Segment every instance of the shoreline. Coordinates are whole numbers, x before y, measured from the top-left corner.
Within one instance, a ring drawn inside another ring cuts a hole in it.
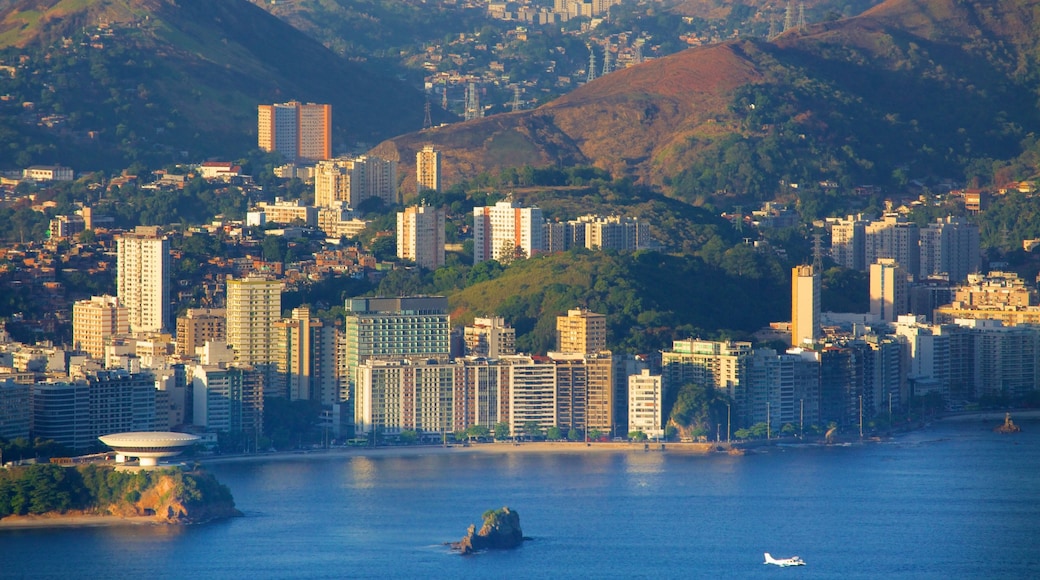
[[[0,519],[0,533],[7,530],[45,529],[70,527],[75,528],[100,527],[133,526],[151,525],[155,526],[170,525],[163,522],[157,521],[154,516],[138,516],[126,517],[111,515],[97,515],[77,513],[76,514],[18,515],[8,516]]]

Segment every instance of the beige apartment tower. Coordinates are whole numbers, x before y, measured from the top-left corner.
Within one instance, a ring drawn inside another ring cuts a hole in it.
[[[117,294],[120,301],[128,309],[130,332],[163,332],[169,327],[171,262],[169,241],[158,227],[139,226],[133,233],[127,233],[117,237]]]
[[[397,213],[397,257],[413,261],[422,268],[433,270],[445,264],[445,227],[446,213],[444,209],[436,209],[426,206],[414,206]]]
[[[332,116],[331,105],[291,101],[286,103],[258,106],[258,145],[260,149],[271,152],[276,151],[282,153],[287,160],[295,162],[313,162],[332,158]]]
[[[908,274],[896,260],[888,258],[879,258],[870,267],[869,283],[870,287],[870,310],[871,314],[884,322],[895,323],[900,315],[905,314],[909,311],[908,288]]]
[[[93,358],[99,360],[104,358],[105,345],[114,337],[130,333],[128,310],[119,301],[118,297],[107,296],[94,296],[89,299],[76,302],[73,306],[73,347],[87,353]]]
[[[227,343],[226,322],[226,311],[222,309],[199,308],[187,310],[186,314],[177,318],[176,323],[176,354],[184,356],[195,356],[196,348],[204,346],[206,342],[223,344]]]
[[[557,316],[557,349],[559,353],[594,354],[606,350],[606,342],[607,332],[605,315],[589,312],[586,308],[570,309],[566,316]]]
[[[792,268],[792,316],[791,329],[792,335],[791,344],[795,346],[801,346],[806,343],[814,343],[820,336],[821,302],[821,276],[814,265],[802,265]]]
[[[417,189],[420,193],[424,190],[429,190],[440,191],[441,187],[440,171],[441,161],[440,152],[434,149],[433,145],[425,145],[416,155],[416,169]]]
[[[236,360],[239,364],[256,365],[272,365],[277,361],[275,353],[277,345],[275,324],[281,320],[281,299],[282,285],[280,281],[260,276],[250,276],[238,279],[228,278],[226,311],[227,319],[227,343],[234,350]]]

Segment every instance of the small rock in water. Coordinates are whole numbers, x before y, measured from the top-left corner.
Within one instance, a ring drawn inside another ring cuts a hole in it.
[[[518,513],[506,507],[496,510],[489,510],[483,514],[483,524],[478,532],[474,525],[470,525],[465,536],[460,541],[451,544],[452,548],[465,555],[478,551],[490,549],[511,549],[520,546],[524,539]]]

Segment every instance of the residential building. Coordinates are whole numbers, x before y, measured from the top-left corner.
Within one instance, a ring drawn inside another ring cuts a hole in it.
[[[407,208],[402,212],[397,212],[397,258],[414,261],[418,266],[429,270],[433,270],[444,265],[445,257],[445,219],[446,213],[443,208],[435,209],[428,206],[413,206]]]
[[[900,264],[906,272],[916,277],[921,272],[920,261],[921,254],[920,241],[920,229],[916,224],[901,216],[893,215],[886,215],[882,219],[870,223],[865,226],[865,248],[864,264],[868,265],[876,263],[879,258],[891,258]]]
[[[718,389],[727,395],[739,409],[747,409],[746,378],[748,359],[753,352],[750,342],[720,341],[710,341],[690,339],[673,341],[673,350],[662,352],[662,383],[667,397],[677,392],[683,386],[690,383]],[[735,409],[734,424],[747,424],[739,420]]]
[[[607,327],[605,315],[589,312],[586,308],[570,309],[566,316],[557,316],[556,330],[557,334],[557,352],[564,353],[591,354],[606,351],[607,337]]]
[[[506,324],[504,318],[498,317],[484,318],[476,317],[472,325],[464,326],[465,355],[469,357],[478,357],[495,358],[515,354],[515,329]]]
[[[132,373],[121,369],[117,370],[88,372],[83,378],[71,382],[37,383],[32,387],[32,432],[34,437],[53,440],[73,450],[85,450],[97,447],[97,436],[120,432],[165,430],[169,428],[166,415],[157,416],[155,378],[151,373]]]
[[[787,424],[802,431],[804,427],[819,424],[820,392],[820,368],[818,352],[794,347],[785,353],[778,353],[772,349],[764,348],[755,350],[747,360],[745,386],[747,396],[743,405],[739,405],[736,414],[731,411],[730,416],[735,419],[739,417],[740,424],[751,425],[759,423],[768,423],[772,433],[780,433]]]
[[[1036,290],[1028,286],[1014,273],[993,271],[985,275],[973,274],[968,275],[967,283],[955,288],[953,292],[953,301],[949,304],[938,307],[935,311],[935,323],[952,323],[959,319],[978,319],[999,320],[1006,326],[1029,325],[1040,325],[1040,310]]]
[[[286,103],[258,106],[258,147],[264,151],[281,153],[289,162],[312,162],[330,159],[332,155],[332,110],[331,105],[291,101]]]
[[[126,233],[116,237],[117,245],[117,294],[121,303],[127,308],[131,332],[165,331],[169,328],[170,306],[170,278],[172,269],[169,240],[158,227],[138,226],[133,233]]]
[[[336,343],[335,328],[312,316],[308,307],[293,308],[290,318],[283,319],[275,323],[275,363],[278,373],[277,384],[265,385],[265,396],[283,397],[292,400],[329,400],[329,404],[339,401],[333,399],[336,389]]]
[[[417,188],[420,193],[424,190],[429,190],[440,191],[441,187],[441,154],[431,145],[425,145],[421,150],[416,153],[416,172]]]
[[[557,415],[556,365],[542,357],[528,357],[518,356],[502,359],[508,365],[509,413],[507,421],[514,436],[534,436],[529,428],[534,428],[544,435],[549,428],[557,425]]]
[[[493,206],[478,207],[474,208],[474,264],[487,260],[510,261],[519,257],[530,257],[545,251],[545,221],[540,208],[523,208],[517,203],[502,201]]]
[[[185,315],[178,317],[176,321],[176,354],[189,357],[195,356],[197,348],[204,346],[206,342],[221,343],[227,343],[227,318],[226,309],[198,308],[186,310]]]
[[[302,200],[284,200],[280,197],[275,199],[275,203],[259,202],[254,210],[250,210],[249,225],[262,226],[266,223],[283,224],[291,224],[296,223],[313,227],[318,225],[318,208],[304,204]]]
[[[920,231],[920,271],[918,275],[923,278],[932,275],[945,274],[950,282],[959,283],[967,278],[969,274],[978,273],[981,267],[980,235],[979,227],[963,218],[949,216],[945,218],[939,218]]]
[[[243,434],[255,444],[257,438],[262,434],[264,403],[264,373],[250,366],[224,365],[207,365],[199,364],[192,371],[193,407],[193,424],[211,431]]]
[[[821,274],[816,265],[802,265],[792,268],[792,320],[791,327],[792,333],[791,344],[797,347],[806,344],[813,344],[820,336],[821,304],[822,287]]]
[[[648,369],[643,369],[639,375],[632,375],[628,377],[628,432],[640,431],[651,437],[663,437],[665,424],[664,397],[662,375],[652,375]]]
[[[364,361],[377,358],[421,357],[445,360],[450,356],[450,320],[447,297],[438,296],[378,298],[353,298],[346,301],[342,371],[349,389],[356,384],[356,370]],[[349,390],[344,396],[350,398]]]
[[[12,378],[0,378],[0,437],[9,441],[19,438],[29,439],[31,424],[31,384],[17,382]]]
[[[850,216],[845,219],[840,219],[830,223],[831,245],[831,257],[838,264],[849,269],[866,270],[865,255],[866,225],[870,222],[861,215]]]
[[[226,309],[227,323],[227,342],[235,354],[235,359],[238,364],[256,366],[259,371],[265,374],[265,384],[276,383],[274,375],[275,369],[277,344],[275,323],[281,320],[281,294],[283,287],[281,281],[268,277],[255,275],[237,279],[228,277],[226,281],[227,291]]]
[[[894,259],[880,258],[870,266],[870,313],[883,322],[894,323],[899,316],[909,312],[909,300],[908,289],[910,276]]]
[[[105,345],[111,342],[114,337],[128,335],[130,330],[128,309],[120,303],[118,298],[113,296],[94,296],[89,299],[78,301],[73,304],[73,349],[85,352],[95,359],[103,360],[105,352]]]
[[[387,206],[398,202],[397,181],[397,162],[369,156],[362,156],[354,158],[338,158],[319,162],[315,168],[315,205],[319,207],[338,207],[338,202],[345,202],[352,208],[356,208],[364,201],[370,198],[380,198]]]
[[[74,177],[72,168],[61,166],[31,166],[22,170],[22,178],[38,182],[47,181],[72,181]]]
[[[333,207],[320,207],[317,214],[318,226],[329,238],[353,238],[359,235],[371,222],[367,220],[359,219],[354,211],[350,208],[346,202],[342,201],[333,204]]]

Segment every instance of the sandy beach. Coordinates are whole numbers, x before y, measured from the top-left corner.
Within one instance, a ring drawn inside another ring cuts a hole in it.
[[[668,452],[699,454],[708,454],[715,444],[691,443],[638,443],[532,442],[515,443],[509,442],[494,442],[496,443],[452,444],[448,446],[434,445],[361,447],[335,447],[328,449],[318,449],[229,456],[212,456],[196,459],[201,464],[279,460],[302,460],[326,457],[345,457],[354,456],[369,457],[382,456],[386,457],[470,453],[623,453]]]
[[[139,525],[166,525],[149,516],[131,517],[124,517],[108,515],[74,514],[54,514],[37,516],[33,515],[21,516],[10,516],[0,519],[0,531],[22,529],[39,529],[63,527],[101,527]]]
[[[1006,414],[1010,413],[1012,420],[1016,421],[1020,419],[1033,419],[1040,418],[1040,409],[1021,409],[1023,410],[1001,411],[982,411],[951,414],[939,418],[940,421],[978,421],[993,422],[993,427],[1003,423]]]

